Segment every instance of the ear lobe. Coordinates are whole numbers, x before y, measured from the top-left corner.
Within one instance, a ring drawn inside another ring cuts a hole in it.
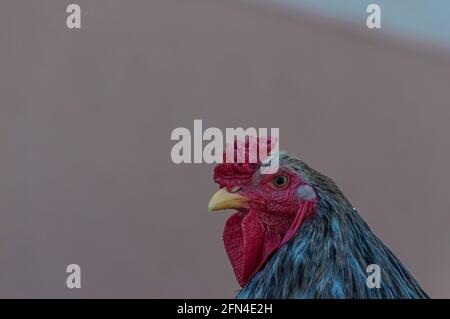
[[[310,185],[304,184],[297,189],[297,196],[303,199],[303,200],[310,201],[315,200],[317,197],[316,193],[313,188]]]

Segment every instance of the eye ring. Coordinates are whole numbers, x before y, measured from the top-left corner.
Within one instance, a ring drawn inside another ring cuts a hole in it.
[[[289,182],[289,177],[285,175],[277,175],[279,176],[275,176],[273,180],[273,185],[278,188],[283,188],[287,186]]]

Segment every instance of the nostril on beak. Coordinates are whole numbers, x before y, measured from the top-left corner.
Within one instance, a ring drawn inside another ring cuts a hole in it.
[[[235,193],[241,190],[242,188],[242,186],[237,186],[233,187],[230,191],[231,193]]]

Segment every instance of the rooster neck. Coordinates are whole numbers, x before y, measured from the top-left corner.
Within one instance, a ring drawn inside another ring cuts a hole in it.
[[[305,222],[294,237],[277,251],[267,263],[238,294],[237,298],[427,298],[426,294],[407,270],[385,245],[375,236],[346,198],[339,192],[337,197],[321,194],[316,215]],[[382,285],[381,289],[373,288],[368,288],[366,268],[372,264],[378,264],[382,271]]]

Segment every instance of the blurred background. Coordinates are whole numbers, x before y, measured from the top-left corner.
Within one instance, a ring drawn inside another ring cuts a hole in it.
[[[443,47],[450,48],[450,21],[448,18],[448,12],[450,9],[450,2],[445,0],[433,0],[429,1],[419,0],[398,0],[394,1],[384,0],[373,1],[369,0],[348,0],[344,1],[338,0],[241,0],[253,4],[265,5],[268,8],[283,8],[292,12],[306,12],[341,22],[350,23],[355,27],[359,27],[365,23],[368,14],[364,14],[369,4],[379,4],[382,14],[382,28],[390,34],[395,34],[405,37],[410,41],[419,42],[424,42]]]
[[[193,130],[193,119],[202,119],[204,127],[280,127],[280,147],[300,157],[312,166],[334,179],[371,227],[398,256],[432,297],[450,298],[450,168],[450,125],[450,25],[448,0],[357,1],[231,0],[73,1],[81,6],[82,29],[70,31],[66,26],[68,0],[3,0],[0,5],[0,272],[0,297],[167,298],[233,298],[238,287],[222,243],[222,230],[228,214],[209,214],[206,207],[210,196],[218,187],[212,182],[212,164],[173,164],[170,157],[172,129],[180,126]],[[66,265],[74,263],[81,265],[82,289],[66,288]],[[369,30],[366,25],[368,3],[378,3],[381,7],[382,28]]]

